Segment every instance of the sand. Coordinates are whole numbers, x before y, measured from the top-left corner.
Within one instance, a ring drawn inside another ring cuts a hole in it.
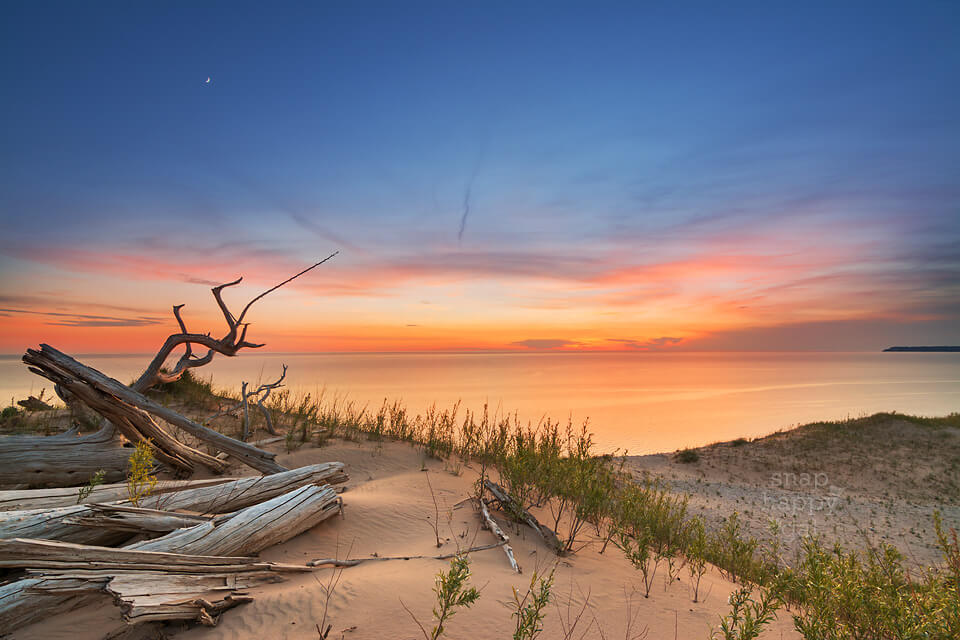
[[[701,583],[701,602],[693,603],[686,572],[676,582],[665,584],[663,566],[648,600],[643,597],[639,575],[612,545],[600,556],[598,543],[591,543],[574,555],[558,560],[529,529],[516,530],[500,513],[493,513],[510,538],[524,575],[514,574],[502,549],[496,548],[471,554],[472,582],[482,593],[474,607],[459,611],[448,624],[446,637],[454,639],[512,637],[514,621],[504,603],[512,599],[512,588],[525,591],[533,571],[556,569],[553,601],[547,612],[542,639],[563,638],[563,623],[577,615],[586,600],[590,602],[572,638],[625,638],[628,615],[634,618],[631,637],[664,638],[709,638],[735,586],[711,569]],[[260,555],[265,560],[294,563],[338,556],[434,555],[495,541],[491,533],[480,529],[480,517],[467,500],[478,472],[469,465],[425,459],[417,449],[406,443],[372,443],[335,440],[325,447],[305,447],[277,458],[287,468],[336,459],[345,462],[351,476],[344,493],[344,514]],[[325,616],[325,588],[334,570],[323,568],[251,592],[256,601],[225,613],[216,628],[150,624],[126,629],[118,611],[105,596],[103,603],[60,615],[12,633],[14,639],[32,638],[82,640],[103,638],[112,632],[129,639],[176,637],[180,639],[277,638],[318,638],[317,626]],[[326,618],[332,626],[331,638],[355,640],[390,638],[415,639],[423,636],[403,604],[430,629],[435,574],[448,568],[448,561],[424,559],[375,561],[344,569],[327,607]],[[786,612],[761,636],[765,638],[798,638]],[[438,550],[432,522],[438,521],[427,483],[428,475],[439,507],[439,529],[443,544]]]
[[[864,549],[885,542],[898,548],[911,566],[927,567],[941,559],[934,532],[933,513],[939,510],[945,524],[960,530],[960,428],[946,426],[931,428],[894,415],[879,414],[840,425],[809,425],[750,441],[723,442],[695,449],[700,461],[683,465],[673,453],[630,457],[626,467],[637,479],[647,474],[665,479],[676,493],[690,494],[690,509],[716,525],[735,510],[750,534],[768,540],[770,520],[778,521],[787,559],[806,535],[818,535],[829,545],[839,541],[846,548]]]

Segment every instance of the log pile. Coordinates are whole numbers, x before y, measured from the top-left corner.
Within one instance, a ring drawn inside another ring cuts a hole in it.
[[[311,528],[341,511],[341,498],[324,480],[344,481],[341,463],[330,463],[278,474],[282,478],[253,478],[166,494],[173,505],[185,505],[223,514],[216,517],[132,507],[128,505],[79,505],[65,509],[78,509],[90,515],[74,515],[66,525],[127,538],[132,534],[167,534],[160,537],[126,544],[120,548],[7,535],[18,528],[10,522],[0,541],[0,569],[21,569],[25,575],[0,587],[0,629],[12,629],[32,623],[52,613],[65,612],[109,594],[122,611],[125,620],[131,623],[161,620],[195,620],[212,626],[224,610],[251,600],[243,591],[259,584],[280,579],[282,572],[310,570],[306,567],[261,562],[250,555],[283,542]],[[210,491],[221,489],[218,499],[212,501]]]
[[[30,371],[52,382],[57,394],[77,416],[99,416],[100,430],[81,437],[76,427],[54,437],[0,436],[0,484],[43,489],[0,491],[0,636],[51,615],[110,596],[130,623],[159,620],[194,620],[213,626],[223,611],[252,599],[244,591],[293,571],[310,571],[309,567],[260,562],[254,555],[263,549],[283,542],[342,512],[340,498],[331,485],[346,481],[342,463],[332,462],[288,470],[275,461],[275,454],[247,442],[231,438],[185,416],[146,395],[154,386],[178,380],[190,369],[208,364],[216,354],[233,357],[242,349],[264,346],[247,341],[247,314],[254,302],[330,259],[332,255],[251,299],[236,317],[223,300],[223,289],[240,283],[240,279],[211,289],[229,331],[220,339],[188,331],[178,304],[172,310],[181,332],[170,335],[141,375],[129,387],[45,343],[22,357]],[[219,475],[235,460],[265,475],[159,482],[134,505],[128,500],[127,471],[134,444],[147,443],[156,462],[182,479],[201,466]],[[246,415],[244,441],[250,430],[248,402],[256,400],[271,434],[277,435],[264,402],[271,390],[281,386],[281,379],[243,396],[241,405]],[[184,350],[170,371],[163,367],[177,348]],[[94,477],[114,484],[82,487]],[[206,355],[193,355],[194,345],[207,349]],[[176,438],[181,432],[193,437],[189,444]],[[29,407],[42,410],[40,397]]]

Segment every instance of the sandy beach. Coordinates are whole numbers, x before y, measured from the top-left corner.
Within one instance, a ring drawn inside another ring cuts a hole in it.
[[[472,584],[482,591],[475,606],[457,613],[448,626],[447,638],[503,637],[511,635],[514,623],[504,603],[512,597],[512,587],[525,591],[533,571],[548,572],[555,567],[554,597],[544,622],[545,638],[564,638],[563,629],[588,604],[571,638],[625,638],[628,616],[632,616],[631,638],[706,638],[728,607],[727,599],[736,586],[711,569],[701,582],[701,602],[693,603],[686,573],[669,586],[660,579],[647,600],[638,589],[638,574],[613,544],[601,556],[598,543],[589,544],[574,555],[558,559],[529,528],[517,528],[495,511],[494,516],[509,536],[523,575],[513,572],[501,547],[471,554]],[[480,530],[480,518],[468,499],[478,472],[468,464],[427,459],[412,445],[394,442],[376,443],[337,440],[321,448],[307,446],[277,459],[289,468],[333,459],[346,463],[350,476],[344,494],[344,514],[260,555],[264,560],[300,564],[319,558],[441,554],[495,541],[489,531]],[[163,638],[316,638],[324,613],[324,588],[333,569],[325,568],[250,592],[256,601],[225,613],[216,628],[148,625],[128,628],[106,595],[102,604],[55,616],[10,635],[17,640],[36,638],[82,640],[109,637],[134,639]],[[333,629],[331,639],[422,638],[417,626],[401,605],[405,605],[426,624],[430,621],[435,575],[448,567],[448,561],[425,559],[370,561],[344,570],[325,613]],[[762,638],[796,638],[788,616],[781,615]],[[442,547],[437,549],[432,524],[436,512],[427,483],[428,476],[437,500]]]

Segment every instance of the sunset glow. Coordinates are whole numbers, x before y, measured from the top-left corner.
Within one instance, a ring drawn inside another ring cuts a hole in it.
[[[251,336],[272,351],[590,350],[875,350],[897,343],[943,344],[960,342],[960,185],[957,180],[960,98],[960,61],[948,2],[913,13],[872,5],[868,22],[856,10],[837,11],[829,27],[799,6],[789,21],[760,9],[722,16],[724,31],[660,8],[622,16],[559,10],[544,22],[534,9],[476,13],[435,10],[423,24],[401,12],[373,19],[332,4],[264,22],[248,13],[198,8],[190,18],[123,5],[104,22],[78,4],[40,31],[22,28],[40,18],[25,4],[0,26],[0,75],[4,84],[0,260],[0,353],[15,353],[43,341],[73,352],[145,352],[177,328],[169,307],[182,302],[190,330],[217,334],[226,330],[208,289],[242,275],[245,283],[226,294],[235,306],[337,249],[337,258],[261,302],[253,311]],[[662,30],[662,24],[686,24],[683,38]],[[268,43],[262,55],[249,52],[249,41]],[[161,45],[176,33],[176,53]]]

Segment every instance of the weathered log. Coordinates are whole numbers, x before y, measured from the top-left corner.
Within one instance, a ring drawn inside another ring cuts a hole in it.
[[[242,556],[212,556],[84,545],[56,541],[21,539],[0,540],[0,568],[48,569],[86,571],[102,571],[125,570],[179,573],[214,573],[260,571],[310,571],[306,566],[263,562],[254,557]]]
[[[522,570],[516,561],[512,547],[509,544],[509,538],[502,530],[490,514],[488,508],[482,499],[478,499],[479,507],[484,522],[485,528],[489,529],[498,539],[502,544],[504,550],[513,569],[518,573],[522,573]]]
[[[212,514],[227,513],[250,506],[308,484],[333,484],[343,482],[347,479],[342,463],[333,462],[307,466],[273,475],[247,477],[211,486],[205,486],[149,496],[140,502],[143,507],[168,511],[181,510]],[[119,543],[131,536],[129,532],[80,525],[73,522],[79,518],[94,515],[90,505],[81,504],[67,507],[0,512],[0,538],[23,538],[57,540],[86,544],[107,545]]]
[[[172,468],[185,472],[192,472],[194,463],[202,464],[216,473],[221,473],[227,467],[222,461],[182,443],[171,436],[156,423],[148,413],[136,407],[118,400],[111,395],[87,385],[83,380],[77,379],[51,367],[31,367],[31,370],[51,380],[60,388],[68,390],[71,394],[111,423],[132,443],[149,442],[157,459]]]
[[[73,569],[67,571],[36,569],[28,578],[0,587],[0,629],[29,624],[54,611],[62,611],[102,591],[113,595],[128,622],[165,619],[196,619],[209,624],[214,623],[221,607],[229,603],[224,598],[210,599],[221,594],[227,595],[251,585],[247,582],[276,576],[275,572],[225,572],[199,576],[177,573],[161,578],[162,572],[106,570],[88,571]],[[180,530],[154,540],[128,545],[124,550],[196,555],[243,556],[287,540],[340,512],[340,499],[331,487],[308,485],[243,510],[218,525],[211,522]],[[111,549],[98,550],[106,559]]]
[[[67,355],[43,343],[40,350],[28,349],[22,360],[38,373],[44,372],[78,380],[86,385],[123,403],[130,405],[162,419],[217,448],[230,454],[243,463],[265,473],[274,473],[286,470],[274,461],[275,454],[262,450],[203,426],[156,402],[114,379],[90,367],[84,365]]]
[[[123,479],[132,449],[124,448],[111,427],[80,437],[76,428],[54,436],[0,436],[0,485],[54,486],[76,485],[86,483],[99,470],[103,468],[107,482]]]
[[[534,530],[555,553],[562,554],[563,546],[554,531],[539,522],[529,511],[519,504],[499,485],[485,478],[484,486],[500,504],[504,511],[517,518]]]
[[[114,531],[121,531],[149,536],[167,533],[176,529],[189,527],[215,519],[211,517],[142,508],[123,505],[90,504],[90,511],[76,517],[64,518],[64,523],[89,527],[98,527]]]
[[[126,483],[96,485],[82,500],[79,494],[79,487],[66,487],[43,489],[0,491],[0,511],[36,509],[45,509],[87,503],[106,503],[124,500],[128,497],[128,488]],[[150,492],[155,495],[193,488],[227,483],[240,478],[234,477],[219,476],[210,479],[159,481]]]
[[[174,551],[180,553],[231,555],[254,553],[295,536],[341,511],[341,500],[330,486],[308,485],[259,504],[244,509],[219,525],[209,522],[186,529],[181,529],[156,539],[134,543],[125,547],[129,549]]]

